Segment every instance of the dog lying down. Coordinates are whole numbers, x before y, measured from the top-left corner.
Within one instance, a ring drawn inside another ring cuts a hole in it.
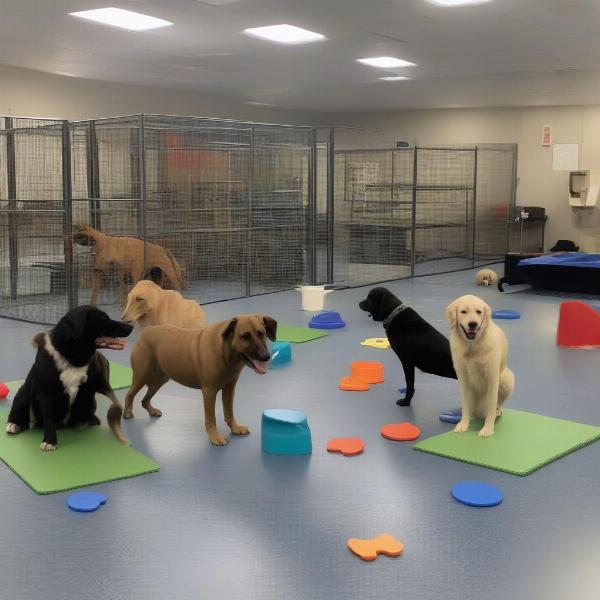
[[[143,330],[132,352],[133,383],[126,397],[124,417],[131,419],[134,396],[146,385],[148,389],[141,403],[151,417],[160,417],[163,413],[151,404],[151,399],[165,383],[171,379],[187,387],[201,390],[204,401],[205,425],[211,444],[220,446],[227,444],[227,440],[217,431],[215,409],[217,393],[221,390],[225,421],[234,435],[246,435],[250,432],[246,426],[238,424],[234,417],[233,404],[236,384],[244,365],[259,374],[265,374],[270,356],[267,339],[274,341],[276,337],[277,322],[267,315],[240,315],[230,319],[209,325],[202,329],[183,329],[167,325],[151,326]]]
[[[152,281],[142,280],[135,285],[128,295],[126,306],[121,316],[122,320],[126,322],[137,322],[140,330],[153,325],[172,325],[177,327],[195,329],[204,327],[207,323],[206,315],[200,305],[193,300],[183,298],[179,292],[172,290],[165,290]]]
[[[126,346],[126,342],[118,338],[129,336],[132,330],[131,325],[111,320],[106,313],[92,306],[81,306],[68,312],[49,333],[37,333],[32,340],[37,352],[34,363],[23,385],[15,396],[8,418],[6,431],[10,434],[16,434],[33,426],[43,428],[43,438],[40,448],[44,451],[57,450],[57,429],[63,427],[83,427],[99,425],[100,421],[95,414],[96,406],[95,394],[100,393],[108,397],[112,403],[107,415],[107,420],[114,434],[121,443],[128,443],[121,429],[122,407],[109,384],[109,365],[107,359],[97,352],[97,348],[120,350]]]
[[[414,381],[416,367],[424,372],[448,378],[457,379],[456,373],[453,367],[450,346],[448,339],[427,322],[414,310],[406,306],[391,292],[386,288],[378,287],[371,290],[366,299],[359,303],[359,307],[370,314],[374,321],[383,322],[390,345],[400,360],[404,371],[407,390],[405,397],[396,401],[399,406],[409,406],[415,392]]]
[[[494,270],[488,269],[482,269],[476,274],[475,281],[477,285],[488,286],[497,284],[498,277]]]
[[[515,382],[513,373],[507,366],[508,342],[505,334],[492,320],[491,308],[481,299],[471,294],[459,298],[447,307],[447,315],[452,333],[450,341],[453,361],[458,377],[461,391],[462,418],[455,428],[455,432],[462,433],[469,429],[471,418],[485,419],[484,425],[479,433],[479,437],[490,437],[493,433],[496,418],[501,415],[502,406],[513,392]]]

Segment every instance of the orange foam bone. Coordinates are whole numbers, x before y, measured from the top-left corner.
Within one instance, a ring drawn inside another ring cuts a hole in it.
[[[387,424],[382,427],[380,431],[383,437],[395,441],[410,441],[415,440],[419,437],[421,432],[419,428],[415,425],[404,421],[403,423]]]
[[[355,437],[356,438],[335,438],[328,441],[327,448],[327,452],[338,452],[346,456],[354,456],[363,452],[364,448],[364,444],[363,439]]]
[[[364,539],[352,538],[347,541],[348,548],[362,559],[366,561],[374,561],[380,553],[389,556],[399,556],[404,549],[404,545],[398,541],[390,534],[383,534],[371,539]]]
[[[595,347],[600,346],[600,314],[590,306],[583,302],[579,301],[568,301],[561,303],[560,307],[559,320],[557,332],[557,343],[560,346],[571,347]]]

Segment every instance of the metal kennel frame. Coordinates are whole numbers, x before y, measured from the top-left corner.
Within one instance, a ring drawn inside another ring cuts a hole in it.
[[[142,239],[144,276],[152,276],[157,246],[173,258],[186,275],[185,295],[204,303],[285,290],[304,284],[324,283],[353,286],[480,265],[499,260],[506,250],[508,209],[514,204],[516,147],[483,145],[458,148],[435,147],[360,149],[369,132],[329,127],[303,127],[195,117],[142,114],[72,122],[61,120],[0,118],[0,316],[53,325],[69,307],[90,302],[93,279],[99,281],[98,304],[112,315],[119,314],[125,294],[133,282],[131,273],[119,269],[119,258],[101,271],[94,272],[96,249],[72,235],[84,223],[110,236]]]

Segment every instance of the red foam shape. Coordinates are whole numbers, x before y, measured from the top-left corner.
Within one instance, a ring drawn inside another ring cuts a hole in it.
[[[412,441],[417,439],[420,435],[421,431],[416,425],[406,422],[401,423],[387,424],[381,428],[381,434],[384,438],[395,441]]]
[[[335,438],[328,441],[327,448],[327,452],[338,452],[346,456],[354,456],[363,452],[364,448],[364,443],[362,439],[357,437],[355,438]]]
[[[9,392],[9,389],[4,383],[0,383],[0,399],[4,399],[8,396]]]
[[[557,345],[567,347],[596,347],[600,346],[600,314],[590,306],[583,302],[579,301],[567,301],[560,304],[559,319],[557,333]]]

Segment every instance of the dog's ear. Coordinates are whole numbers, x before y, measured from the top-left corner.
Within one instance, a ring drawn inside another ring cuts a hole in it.
[[[74,227],[73,236],[73,241],[78,244],[84,246],[91,246],[95,245],[95,241],[94,237],[90,233],[91,227],[87,225],[78,225]]]
[[[446,308],[447,318],[451,329],[455,328],[457,324],[458,314],[458,306],[456,301],[454,301]]]
[[[262,319],[263,323],[265,326],[266,332],[268,339],[272,341],[276,341],[277,321],[271,317],[263,314]]]
[[[484,318],[486,322],[490,321],[492,317],[492,310],[491,308],[488,304],[484,302],[483,304]]]
[[[234,316],[227,325],[223,332],[223,337],[225,340],[231,337],[232,337],[238,322],[238,319]]]

